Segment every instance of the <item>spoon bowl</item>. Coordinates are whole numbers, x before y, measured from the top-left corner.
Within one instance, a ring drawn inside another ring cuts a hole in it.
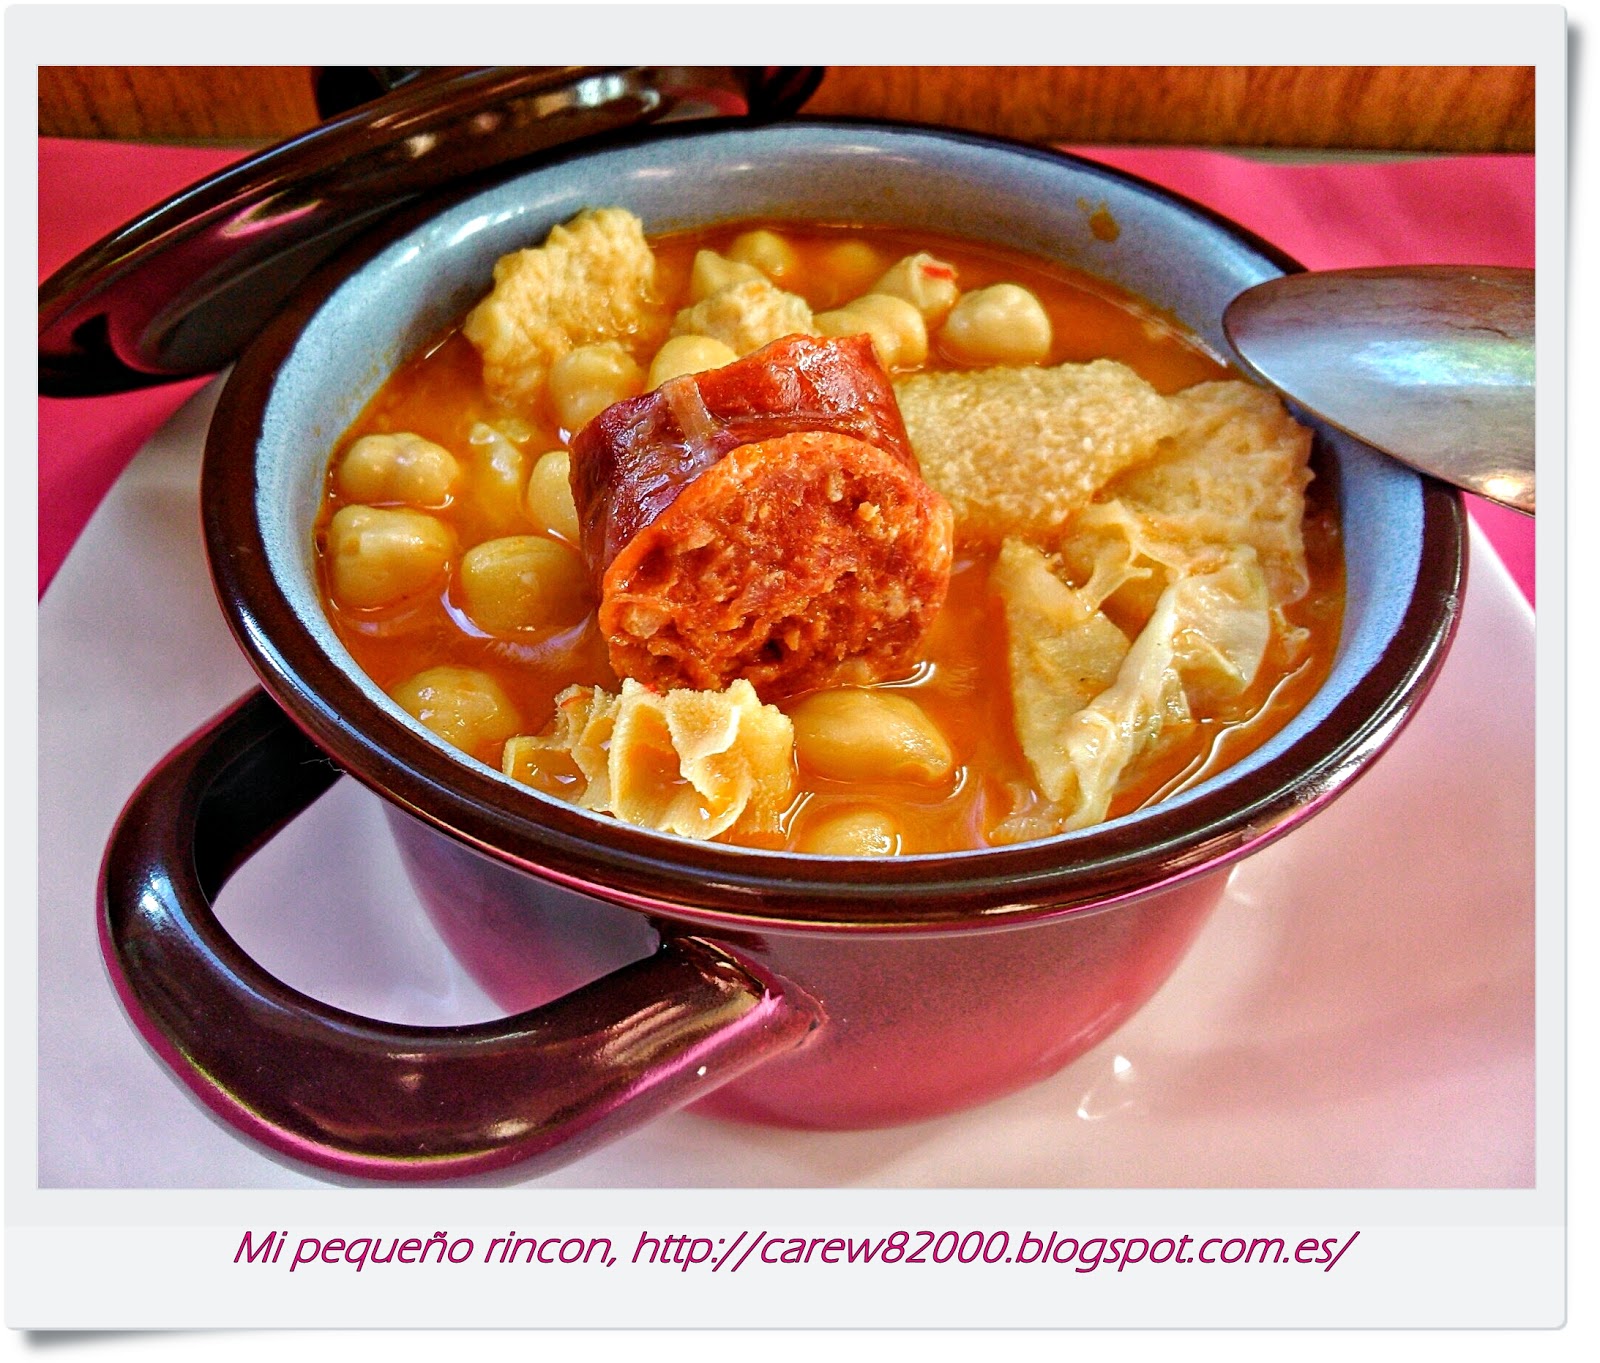
[[[1223,329],[1248,370],[1309,412],[1421,472],[1531,515],[1535,508],[1534,449],[1534,271],[1510,268],[1429,266],[1297,273],[1246,289],[1224,311]]]

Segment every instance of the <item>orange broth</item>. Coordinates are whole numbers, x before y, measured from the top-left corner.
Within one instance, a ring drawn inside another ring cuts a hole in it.
[[[904,678],[883,683],[914,697],[950,743],[958,766],[951,780],[937,789],[906,781],[836,781],[799,769],[795,795],[776,838],[737,838],[748,844],[799,850],[809,826],[847,809],[880,808],[891,812],[901,829],[901,853],[982,849],[1003,818],[1044,805],[1014,732],[1002,609],[986,587],[994,551],[958,547],[949,595],[919,664]],[[1165,395],[1207,380],[1234,378],[1194,337],[1146,303],[1095,278],[1022,255],[923,232],[744,223],[652,240],[666,298],[685,302],[690,263],[702,247],[724,252],[739,233],[764,225],[782,233],[797,253],[798,269],[774,281],[822,312],[861,294],[897,259],[924,250],[953,265],[963,292],[1001,281],[1019,283],[1039,297],[1051,320],[1054,340],[1046,365],[1110,358],[1130,366]],[[341,609],[329,590],[324,550],[328,521],[342,504],[331,470],[316,533],[323,602],[334,630],[363,670],[387,693],[428,667],[451,664],[481,669],[500,683],[517,708],[524,734],[539,732],[552,720],[555,695],[572,684],[619,689],[593,615],[570,629],[488,633],[466,616],[451,581],[438,593],[379,610]],[[1316,480],[1308,490],[1304,536],[1311,588],[1285,615],[1309,632],[1309,644],[1291,661],[1275,638],[1254,684],[1222,714],[1199,719],[1190,734],[1163,744],[1127,772],[1109,812],[1114,818],[1209,777],[1268,740],[1308,701],[1330,669],[1343,607],[1343,560],[1331,488]],[[495,536],[540,533],[533,521],[477,495],[470,432],[477,422],[518,426],[515,443],[533,460],[570,438],[550,411],[512,410],[485,394],[477,351],[454,329],[394,374],[341,441],[337,452],[365,433],[412,431],[449,449],[464,465],[467,487],[438,515],[454,527],[462,550]],[[931,347],[924,369],[958,369]],[[471,755],[499,768],[498,743]]]

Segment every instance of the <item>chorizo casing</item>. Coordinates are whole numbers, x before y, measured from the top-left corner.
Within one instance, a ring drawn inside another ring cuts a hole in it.
[[[600,594],[599,622],[616,672],[657,688],[720,689],[742,675],[767,699],[832,684],[872,682],[907,668],[944,598],[950,572],[952,524],[949,507],[922,479],[886,378],[864,337],[830,341],[795,335],[721,369],[671,380],[653,393],[608,408],[581,431],[572,446],[572,483],[584,550]]]

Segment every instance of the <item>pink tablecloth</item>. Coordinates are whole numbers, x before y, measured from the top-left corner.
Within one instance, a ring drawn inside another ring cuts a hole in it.
[[[1519,156],[1286,165],[1188,149],[1078,148],[1073,149],[1181,192],[1248,227],[1313,269],[1411,263],[1534,265],[1533,159]],[[40,399],[39,476],[39,587],[41,595],[105,492],[141,445],[200,384],[191,381],[129,395],[79,400]],[[40,139],[39,267],[41,279],[127,218],[238,157],[234,151]],[[1471,498],[1471,510],[1531,602],[1534,595],[1532,521]]]

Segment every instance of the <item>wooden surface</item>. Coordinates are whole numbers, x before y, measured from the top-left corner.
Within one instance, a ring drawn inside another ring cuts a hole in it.
[[[1526,152],[1534,150],[1534,72],[1524,67],[834,67],[806,109],[816,114],[859,114],[946,124],[1036,141],[1465,152]],[[39,131],[44,135],[168,141],[256,143],[309,129],[317,120],[309,67],[41,67],[39,71]]]
[[[1103,67],[905,68],[833,68],[806,110],[817,113],[864,113],[967,127],[1036,141],[1185,145],[1475,151],[1531,151],[1533,147],[1533,73],[1531,68],[1234,67]]]
[[[127,140],[255,143],[276,140],[311,127],[319,121],[312,95],[310,67],[40,67],[38,71],[39,131],[42,135]]]

